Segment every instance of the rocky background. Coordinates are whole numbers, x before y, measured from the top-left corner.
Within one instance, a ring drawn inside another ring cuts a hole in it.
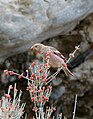
[[[93,13],[92,15],[93,9],[93,0],[78,0],[77,2],[74,0],[57,0],[53,1],[53,0],[49,1],[49,0],[45,1],[41,0],[42,1],[36,0],[28,0],[28,2],[20,0],[14,0],[16,1],[10,0],[0,0],[0,17],[1,15],[0,22],[0,64],[0,98],[4,94],[10,84],[17,82],[17,88],[23,90],[23,94],[22,101],[27,101],[26,112],[28,114],[28,118],[31,119],[31,116],[35,113],[31,112],[32,104],[29,97],[29,93],[25,91],[26,89],[27,83],[24,79],[18,80],[15,76],[11,77],[5,76],[3,72],[4,69],[7,69],[15,71],[19,73],[25,72],[28,67],[35,59],[32,52],[27,51],[31,46],[33,44],[37,42],[41,42],[47,45],[50,45],[56,48],[67,58],[68,58],[69,53],[73,51],[76,45],[80,44],[80,51],[77,53],[75,58],[69,63],[69,67],[72,71],[75,77],[66,78],[63,72],[62,72],[57,76],[57,80],[52,81],[53,89],[50,100],[50,104],[53,104],[57,106],[57,112],[63,112],[65,118],[70,119],[72,118],[75,94],[78,94],[78,98],[76,115],[76,119],[93,119]],[[53,69],[51,69],[51,73],[56,71]]]

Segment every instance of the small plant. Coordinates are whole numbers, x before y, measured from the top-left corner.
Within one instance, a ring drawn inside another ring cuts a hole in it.
[[[27,80],[28,81],[28,85],[27,90],[29,91],[31,100],[33,102],[34,106],[32,110],[36,113],[35,114],[36,119],[49,119],[51,116],[52,112],[56,110],[56,108],[52,106],[50,107],[46,107],[46,109],[44,109],[44,107],[45,103],[49,101],[49,98],[51,94],[52,88],[52,87],[51,83],[47,85],[47,83],[49,80],[53,80],[57,79],[53,76],[55,75],[50,75],[49,77],[49,68],[47,63],[43,64],[41,64],[39,65],[34,62],[33,62],[26,72],[27,74],[25,77],[22,72],[22,74],[19,74],[12,71],[5,70],[4,72],[8,75],[8,74],[13,75],[17,75],[19,79],[23,78]],[[59,115],[58,117],[60,117]]]
[[[51,84],[47,85],[46,84],[49,79],[50,79],[49,74],[49,73],[48,69],[47,64],[41,65],[37,65],[34,63],[32,63],[29,69],[30,69],[31,73],[32,73],[30,77],[31,81],[28,80],[28,85],[27,90],[29,91],[31,99],[34,104],[34,106],[32,110],[35,111],[36,119],[49,119],[51,115],[51,114],[55,109],[56,111],[55,107],[51,106],[52,107],[46,107],[46,112],[44,111],[44,107],[45,103],[49,101],[49,98],[51,94],[52,88]],[[51,79],[55,78],[56,77],[51,77]]]
[[[15,83],[14,89],[14,93],[13,102],[11,96],[10,97],[10,92],[13,88],[12,85],[9,86],[8,93],[4,95],[0,101],[0,119],[10,119],[8,118],[13,119],[20,119],[22,116],[24,112],[25,103],[21,104],[23,105],[20,104],[21,100],[20,97],[21,99],[22,91],[20,91],[18,97],[17,94],[18,90],[16,89],[16,85]]]

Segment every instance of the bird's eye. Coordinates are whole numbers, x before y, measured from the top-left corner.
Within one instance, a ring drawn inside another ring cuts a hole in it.
[[[36,46],[35,46],[36,48],[38,47]]]

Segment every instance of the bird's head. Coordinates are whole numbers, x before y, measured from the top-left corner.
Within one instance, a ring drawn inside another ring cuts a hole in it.
[[[34,44],[31,48],[31,50],[35,51],[40,52],[43,45],[44,44],[38,43]]]
[[[42,56],[42,49],[46,46],[40,43],[37,43],[35,44],[30,48],[33,52],[35,56],[39,57]]]

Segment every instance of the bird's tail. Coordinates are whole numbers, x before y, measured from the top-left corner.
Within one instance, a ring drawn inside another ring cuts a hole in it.
[[[66,67],[64,67],[63,70],[65,72],[66,76],[73,76],[73,75],[70,70]]]

